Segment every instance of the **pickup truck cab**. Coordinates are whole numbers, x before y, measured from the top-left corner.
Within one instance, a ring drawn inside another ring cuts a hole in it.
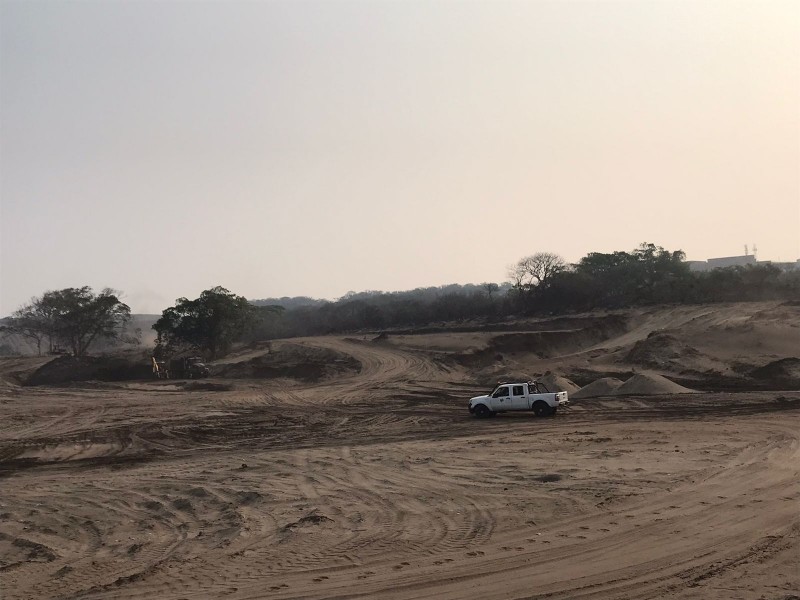
[[[471,414],[477,417],[489,417],[501,412],[520,411],[532,411],[537,416],[554,416],[558,408],[569,403],[567,392],[549,392],[542,383],[532,381],[520,383],[501,383],[489,394],[470,399],[468,407]]]

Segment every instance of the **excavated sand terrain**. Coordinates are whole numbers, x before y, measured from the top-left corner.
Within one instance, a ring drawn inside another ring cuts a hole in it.
[[[0,596],[4,600],[38,599],[327,598],[445,599],[576,598],[786,599],[800,594],[800,391],[615,396],[578,400],[551,419],[511,413],[484,421],[468,417],[466,399],[483,391],[470,368],[430,353],[421,338],[414,348],[391,343],[328,337],[291,341],[315,355],[349,356],[360,370],[342,369],[315,383],[286,379],[210,379],[189,386],[177,381],[89,382],[59,386],[19,387],[20,374],[34,369],[22,359],[0,361],[0,548]],[[443,334],[437,334],[438,352],[447,347]]]
[[[605,377],[596,380],[579,389],[576,393],[570,394],[570,398],[575,399],[600,397],[612,395],[614,391],[622,385],[624,381],[611,377]]]
[[[657,395],[663,395],[695,393],[695,390],[690,389],[673,382],[665,377],[655,374],[636,374],[614,390],[612,394],[617,396],[630,395],[644,395],[648,396]]]

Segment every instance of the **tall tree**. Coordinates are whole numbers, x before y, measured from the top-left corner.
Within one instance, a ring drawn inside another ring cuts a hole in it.
[[[535,288],[543,288],[547,286],[553,276],[567,268],[567,263],[560,255],[548,252],[539,252],[523,258],[509,268],[509,276],[515,289],[521,295],[525,292],[532,293]]]
[[[130,319],[130,308],[118,299],[117,291],[107,288],[98,294],[94,294],[90,286],[45,292],[40,298],[33,298],[30,303],[17,310],[4,330],[10,333],[16,333],[35,341],[40,355],[43,341],[47,338],[51,352],[56,341],[69,347],[74,356],[82,356],[86,354],[93,343],[100,339],[108,340],[121,338]]]
[[[121,337],[130,318],[130,307],[120,301],[115,290],[107,288],[95,296],[90,287],[85,286],[81,288],[69,288],[53,292],[47,292],[42,299],[43,303],[52,309],[57,336],[71,349],[74,356],[83,356],[88,350],[92,343],[98,339],[116,339]]]
[[[213,359],[228,352],[232,344],[254,320],[256,310],[244,297],[238,296],[223,287],[218,286],[202,292],[199,298],[192,300],[181,298],[177,300],[175,306],[165,309],[161,317],[153,326],[157,333],[157,344],[159,352],[171,353],[177,350],[188,349],[199,352]]]

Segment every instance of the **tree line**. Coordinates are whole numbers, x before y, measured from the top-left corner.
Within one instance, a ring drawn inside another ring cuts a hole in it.
[[[236,342],[252,342],[279,338],[388,329],[434,327],[438,324],[479,320],[488,321],[504,319],[516,315],[541,315],[657,304],[673,304],[780,299],[800,301],[800,270],[784,271],[770,263],[723,268],[704,272],[691,272],[682,251],[671,251],[647,242],[634,250],[588,254],[572,265],[556,254],[542,251],[522,258],[509,268],[507,282],[430,287],[401,292],[350,292],[334,302],[302,297],[256,300],[250,301],[218,286],[205,291],[196,299],[181,298],[165,310],[153,327],[157,334],[156,354],[162,356],[191,352],[213,359],[225,355]],[[86,354],[94,342],[101,339],[135,343],[136,338],[125,333],[131,310],[110,288],[95,295],[89,287],[49,291],[18,309],[0,329],[7,334],[17,334],[33,341],[39,351],[56,352],[61,344],[77,357]]]
[[[571,266],[553,254],[544,261],[523,259],[511,269],[515,273],[537,268],[542,275],[538,278],[530,276],[515,279],[513,292],[516,296],[518,311],[527,314],[573,312],[603,308],[608,309],[657,304],[691,304],[736,301],[777,300],[800,300],[800,270],[785,271],[770,263],[728,267],[696,272],[691,271],[682,251],[670,251],[650,243],[644,243],[632,251],[618,251],[610,253],[590,253]]]

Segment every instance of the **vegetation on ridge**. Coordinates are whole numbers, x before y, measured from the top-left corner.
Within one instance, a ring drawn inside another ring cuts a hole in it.
[[[522,258],[508,269],[509,282],[439,286],[400,292],[350,292],[334,302],[302,297],[250,301],[219,286],[205,291],[196,300],[178,299],[175,305],[166,309],[153,327],[157,333],[157,353],[193,351],[213,359],[226,354],[236,340],[248,342],[281,338],[369,330],[435,327],[437,323],[481,320],[494,321],[514,316],[545,315],[659,304],[690,304],[736,301],[780,300],[800,301],[800,270],[785,271],[769,263],[715,269],[703,272],[691,272],[682,251],[670,251],[648,242],[631,251],[591,252],[572,265],[554,253],[541,252]],[[130,318],[130,309],[108,288],[96,296],[86,287],[47,292],[16,311],[0,331],[32,340],[41,355],[43,344],[50,353],[60,344],[77,356],[84,355],[96,339],[134,341],[125,336],[124,328]]]

